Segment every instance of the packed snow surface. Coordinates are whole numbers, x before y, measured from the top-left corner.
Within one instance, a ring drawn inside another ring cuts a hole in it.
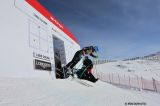
[[[88,81],[83,81],[93,86],[94,87],[88,87],[79,83],[74,80],[70,79],[51,79],[50,75],[49,77],[45,79],[39,78],[18,78],[0,76],[0,106],[124,106],[131,105],[144,106],[142,105],[149,106],[159,106],[160,102],[160,94],[158,93],[153,92],[149,91],[137,91],[129,89],[123,89],[104,82],[99,81],[96,83],[92,83]],[[158,61],[142,60],[135,60],[133,61],[120,61],[107,63],[95,66],[94,69],[94,74],[96,77],[97,73],[106,73],[110,74],[112,73],[121,75],[136,76],[141,76],[147,79],[155,78],[156,80],[160,80],[160,62]]]
[[[97,83],[93,83],[86,81],[89,84],[93,85],[93,87],[87,87],[76,82],[76,81],[68,79],[63,80],[41,79],[36,79],[14,78],[0,77],[0,106],[126,106],[125,103],[145,103],[146,106],[159,106],[160,102],[160,94],[151,92],[146,92],[142,91],[142,92],[129,90],[125,89],[122,89],[106,83],[104,82],[98,81]]]

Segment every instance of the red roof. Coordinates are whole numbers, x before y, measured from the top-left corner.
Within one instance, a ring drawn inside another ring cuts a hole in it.
[[[34,8],[38,11],[51,22],[60,29],[66,34],[74,41],[78,44],[78,41],[77,40],[71,32],[63,25],[50,13],[47,9],[38,2],[38,0],[26,0],[27,4],[28,3]]]

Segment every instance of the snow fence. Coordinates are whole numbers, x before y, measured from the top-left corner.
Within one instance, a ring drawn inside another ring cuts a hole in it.
[[[132,77],[124,75],[114,74],[113,73],[111,74],[98,73],[97,77],[102,81],[118,86],[132,89],[139,90],[145,90],[149,91],[158,92],[160,93],[160,81],[158,81],[153,78],[150,80],[148,80],[142,77],[137,77],[139,76]]]

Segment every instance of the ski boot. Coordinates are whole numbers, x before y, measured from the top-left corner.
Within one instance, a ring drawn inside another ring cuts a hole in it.
[[[74,74],[72,69],[68,68],[67,72],[65,73],[70,76],[70,74],[73,78],[74,76]]]

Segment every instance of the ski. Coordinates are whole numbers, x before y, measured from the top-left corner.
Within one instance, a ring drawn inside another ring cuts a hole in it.
[[[93,86],[79,79],[74,79],[76,82],[82,85],[89,87],[93,87]]]
[[[84,86],[89,87],[93,87],[93,86],[84,81],[82,81],[82,80],[72,76],[71,77],[70,81],[74,81]]]

